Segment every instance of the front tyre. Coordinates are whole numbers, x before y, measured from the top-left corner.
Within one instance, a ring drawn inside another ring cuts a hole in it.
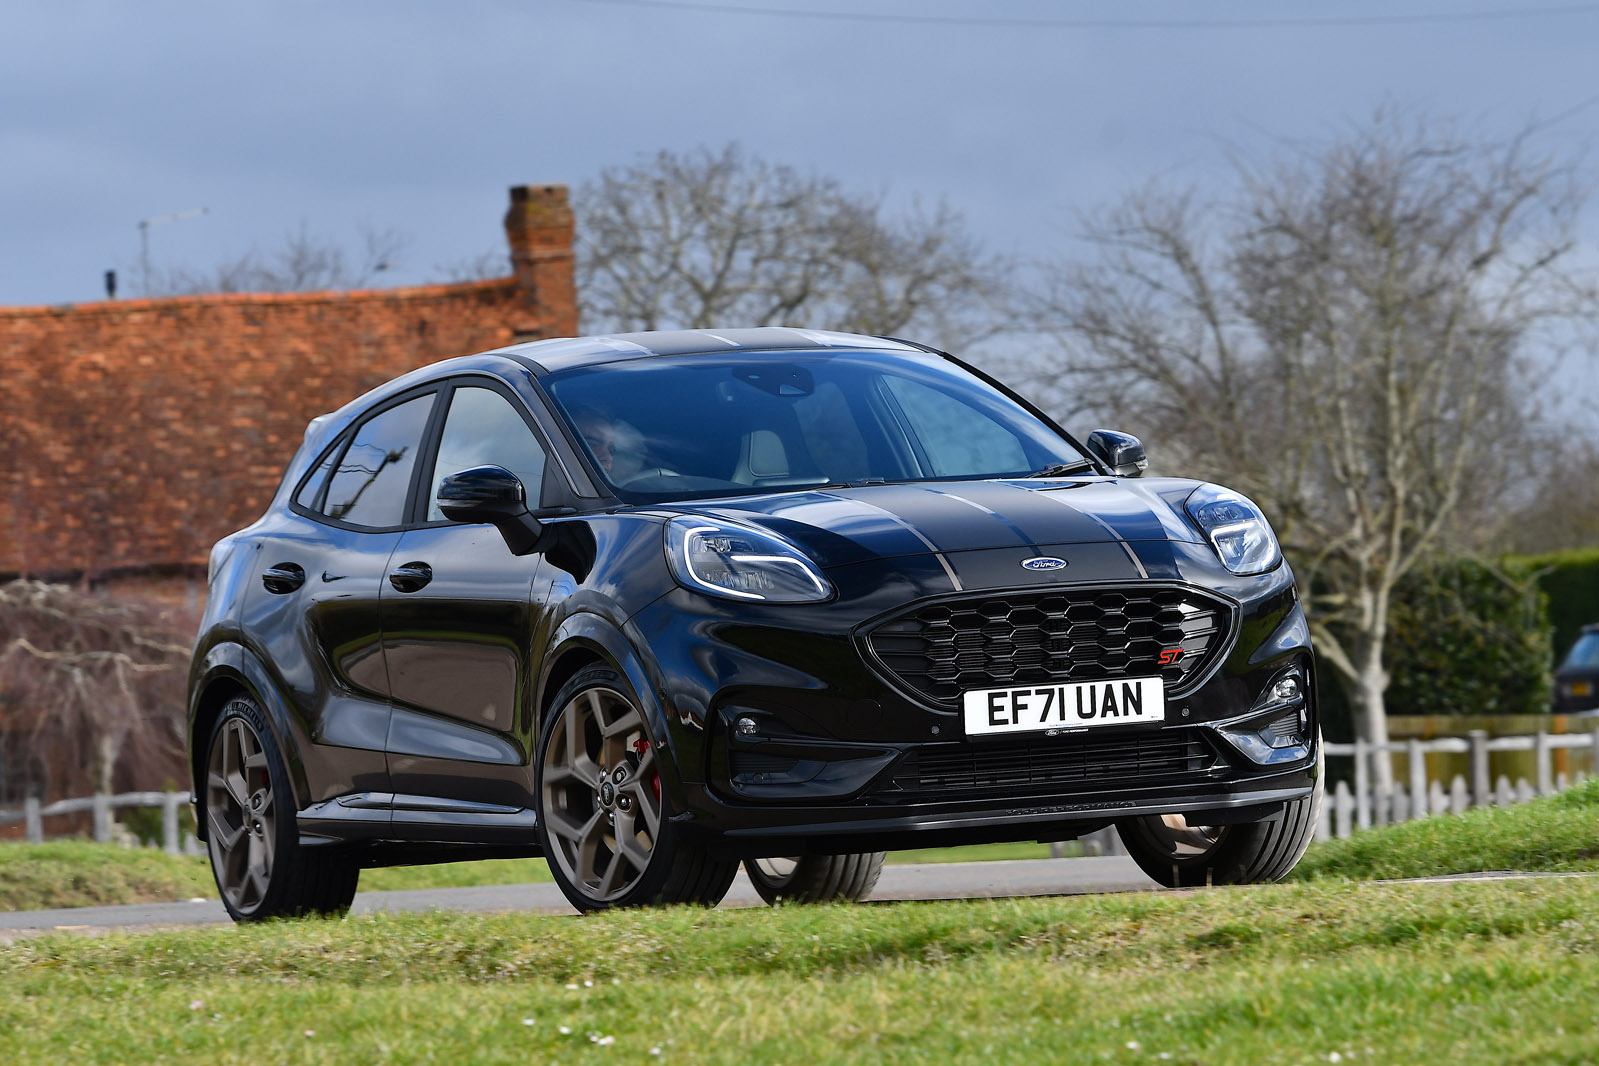
[[[1315,785],[1311,795],[1288,803],[1280,817],[1264,822],[1216,826],[1190,825],[1181,814],[1141,816],[1118,821],[1115,826],[1130,856],[1149,877],[1167,887],[1199,887],[1210,885],[1276,882],[1288,874],[1303,856],[1314,835],[1324,794],[1324,781],[1318,753]]]
[[[611,667],[596,664],[579,672],[558,692],[541,730],[537,765],[538,835],[554,879],[572,905],[584,912],[657,903],[692,903],[713,906],[725,896],[739,863],[718,859],[670,818],[669,799],[662,793],[658,751],[646,729],[644,719],[624,679]]]
[[[207,752],[204,811],[207,827],[207,844],[213,872],[224,905],[236,923],[310,914],[342,915],[351,907],[360,870],[345,853],[330,848],[306,848],[300,844],[292,792],[282,754],[257,702],[241,695],[227,705],[213,727]]]
[[[835,855],[809,855],[745,860],[744,865],[753,886],[762,899],[773,906],[781,902],[808,903],[830,901],[858,902],[867,898],[879,879],[886,856],[885,852]]]

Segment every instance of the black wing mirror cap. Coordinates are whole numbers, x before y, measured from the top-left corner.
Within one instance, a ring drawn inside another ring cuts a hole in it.
[[[540,535],[541,523],[528,511],[525,487],[517,476],[503,467],[488,465],[463,470],[446,476],[441,482],[436,496],[441,512],[453,523],[490,523],[497,527],[514,554],[524,555],[534,550]]]
[[[1096,430],[1089,434],[1086,443],[1088,450],[1106,466],[1112,474],[1122,477],[1140,477],[1148,466],[1143,443],[1133,435],[1110,430]]]

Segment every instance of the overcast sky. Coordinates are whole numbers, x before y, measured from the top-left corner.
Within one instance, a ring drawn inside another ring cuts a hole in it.
[[[510,184],[582,181],[654,150],[740,142],[752,152],[898,198],[947,199],[991,250],[1025,259],[1047,256],[1069,239],[1073,217],[1158,174],[1203,182],[1220,174],[1226,147],[1266,152],[1275,138],[1326,136],[1387,102],[1496,133],[1567,112],[1599,95],[1599,6],[1398,0],[1333,4],[915,0],[743,0],[650,7],[652,0],[100,4],[57,1],[7,5],[0,31],[0,306],[100,299],[104,269],[120,268],[123,296],[138,294],[139,219],[205,206],[207,216],[151,227],[151,257],[157,267],[205,268],[254,248],[270,252],[296,227],[356,246],[360,225],[397,228],[410,240],[388,283],[440,280],[446,267],[504,247],[500,225]],[[1082,27],[1039,25],[1036,20],[1172,21],[1424,16],[1463,12],[1515,12],[1510,17],[1365,25]],[[1036,21],[1012,26],[783,17],[712,8],[759,8]],[[1578,151],[1599,133],[1599,105],[1560,121],[1545,143]]]

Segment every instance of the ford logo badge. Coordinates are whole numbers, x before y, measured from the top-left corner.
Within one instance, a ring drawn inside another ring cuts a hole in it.
[[[1065,568],[1068,564],[1065,560],[1054,557],[1033,557],[1020,562],[1023,568],[1033,571],[1051,571]]]

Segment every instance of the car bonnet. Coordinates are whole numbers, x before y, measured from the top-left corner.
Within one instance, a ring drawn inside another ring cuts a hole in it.
[[[1200,535],[1169,501],[1185,498],[1195,482],[1155,478],[1136,483],[1122,479],[1096,478],[966,481],[870,485],[706,501],[674,508],[766,528],[800,546],[823,568],[896,557],[1029,546],[1150,541],[1203,543]]]

